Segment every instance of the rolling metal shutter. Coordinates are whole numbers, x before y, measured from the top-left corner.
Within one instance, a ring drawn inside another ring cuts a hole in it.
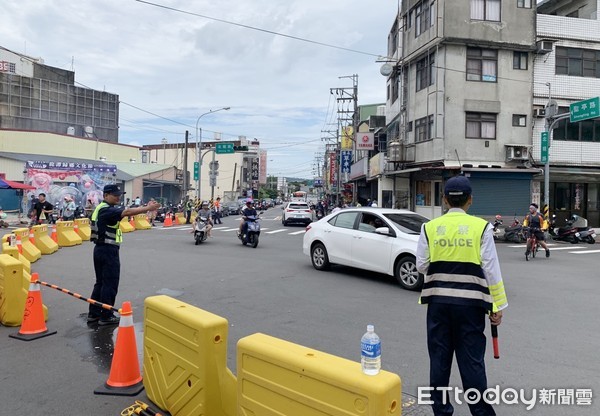
[[[469,214],[480,216],[493,216],[497,214],[502,215],[506,219],[511,218],[516,214],[518,218],[522,217],[527,214],[529,205],[531,202],[531,174],[505,174],[478,172],[472,172],[470,177],[471,185],[473,189],[473,204],[469,210]]]

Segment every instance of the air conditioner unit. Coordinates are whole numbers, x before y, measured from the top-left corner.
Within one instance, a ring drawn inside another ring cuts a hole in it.
[[[534,108],[533,111],[533,116],[538,118],[543,117],[541,118],[545,117],[546,113],[546,112],[545,108]]]
[[[540,54],[544,54],[552,52],[553,48],[553,41],[543,40],[541,41],[536,42],[536,53]]]
[[[506,157],[507,161],[520,160],[528,160],[528,148],[523,146],[524,147],[514,146],[510,146],[506,148]]]

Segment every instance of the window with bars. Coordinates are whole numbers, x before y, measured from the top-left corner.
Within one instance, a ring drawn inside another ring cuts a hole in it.
[[[501,21],[501,0],[470,0],[471,16],[471,20],[494,21]]]
[[[556,47],[555,72],[558,75],[563,75],[600,78],[600,50],[593,50],[576,48]]]
[[[496,82],[497,80],[497,63],[498,61],[497,50],[467,47],[466,79],[469,81]]]
[[[532,0],[517,0],[517,8],[532,8]]]
[[[466,138],[485,139],[496,139],[496,130],[497,114],[489,113],[467,112],[466,115]]]

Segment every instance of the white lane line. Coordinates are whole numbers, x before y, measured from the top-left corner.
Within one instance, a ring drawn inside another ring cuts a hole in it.
[[[213,230],[218,230],[227,229],[230,227],[221,226],[223,227],[213,227]]]
[[[185,225],[183,226],[179,226],[165,227],[159,228],[157,229],[164,230],[174,230],[185,229],[190,228],[189,225]]]
[[[566,250],[579,249],[583,249],[586,247],[581,247],[575,246],[573,247],[567,246],[563,247],[551,247],[551,249],[550,251]],[[519,248],[526,248],[526,246],[524,245],[522,246],[512,246],[510,247]],[[542,252],[544,251],[543,248],[540,247],[539,251]]]
[[[275,230],[267,232],[266,234],[273,234],[286,231],[285,229],[277,229],[279,230]]]
[[[237,228],[232,228],[230,229],[226,229],[220,230],[223,232],[228,232],[240,230]]]
[[[511,245],[507,247],[516,248],[526,248],[526,245],[524,244],[520,245]],[[553,247],[557,246],[557,244],[547,243],[547,246],[552,248]],[[573,248],[577,248],[575,247],[570,247]]]
[[[596,253],[600,253],[600,250],[587,250],[585,251],[578,251],[570,252],[568,253],[579,254],[583,254]]]
[[[292,232],[294,233],[289,233],[289,235],[295,235],[302,234],[306,233],[306,230],[300,230],[302,231]]]

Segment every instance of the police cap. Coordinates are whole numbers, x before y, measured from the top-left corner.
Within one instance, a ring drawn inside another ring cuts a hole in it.
[[[120,186],[116,184],[109,184],[104,186],[103,192],[106,193],[114,195],[122,195],[126,193],[122,191]]]
[[[461,176],[456,176],[449,179],[446,183],[444,191],[444,196],[454,196],[471,195],[472,191],[471,187],[470,182],[467,177]]]

